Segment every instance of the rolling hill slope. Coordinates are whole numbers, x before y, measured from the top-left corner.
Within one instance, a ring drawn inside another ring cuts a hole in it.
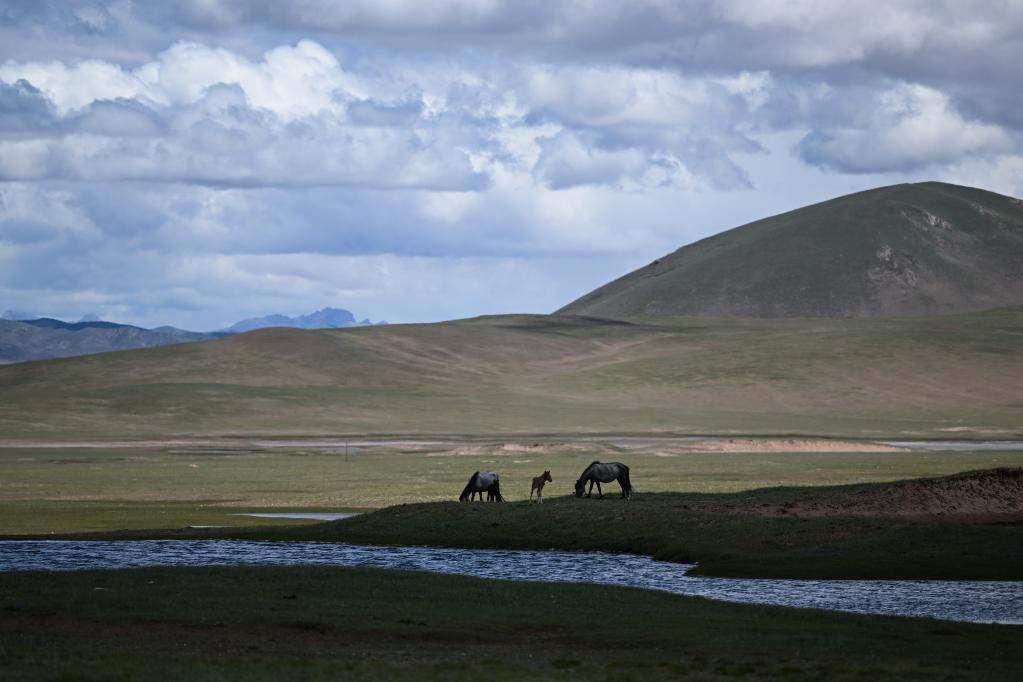
[[[885,187],[845,196],[745,225],[683,247],[576,300],[555,313],[615,318],[693,316],[718,317],[888,317],[938,315],[974,311],[1023,303],[1023,201],[977,189],[935,182]]]
[[[433,324],[323,330],[267,329],[207,342],[0,366],[0,438],[89,439],[227,435],[648,433],[709,434],[793,434],[865,437],[1023,437],[1023,306],[977,314],[913,319],[717,320],[686,318],[630,323],[576,317],[502,316]]]
[[[134,326],[101,321],[88,321],[71,323],[49,318],[40,318],[32,320],[0,320],[0,363],[29,361],[149,347],[219,338],[226,334],[193,332],[167,327],[150,330]]]

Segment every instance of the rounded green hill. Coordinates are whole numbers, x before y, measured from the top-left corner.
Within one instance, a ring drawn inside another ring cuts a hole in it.
[[[937,182],[884,187],[848,195],[747,224],[684,247],[599,288],[560,309],[557,313],[615,318],[689,316],[722,317],[889,317],[952,314],[1023,303],[1023,201],[987,191]]]

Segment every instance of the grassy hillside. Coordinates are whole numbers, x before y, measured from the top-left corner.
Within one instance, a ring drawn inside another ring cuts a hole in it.
[[[900,436],[1013,437],[1023,430],[1023,307],[971,315],[901,320],[717,320],[679,319],[634,323],[538,316],[503,316],[435,324],[310,331],[272,328],[215,341],[0,367],[0,438],[71,439],[247,434],[456,434],[660,432],[681,433],[823,434],[862,437]]]
[[[594,291],[563,308],[559,313],[613,317],[698,315],[712,317],[847,317],[941,315],[1023,303],[1023,201],[985,191],[942,183],[929,182],[885,187],[845,196],[745,225],[684,247]]]

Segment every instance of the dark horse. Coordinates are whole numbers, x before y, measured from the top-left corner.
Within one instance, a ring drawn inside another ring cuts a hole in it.
[[[459,501],[472,501],[478,492],[481,502],[486,491],[488,501],[504,502],[500,492],[499,477],[497,473],[492,471],[488,472],[481,472],[477,471],[471,477],[459,497]]]
[[[587,497],[591,496],[594,483],[597,485],[599,498],[604,499],[600,484],[617,480],[622,488],[621,498],[627,498],[631,497],[632,488],[629,475],[629,469],[626,465],[619,463],[602,463],[598,461],[594,461],[585,469],[575,484],[575,497],[582,497],[586,483],[589,482],[590,486]]]

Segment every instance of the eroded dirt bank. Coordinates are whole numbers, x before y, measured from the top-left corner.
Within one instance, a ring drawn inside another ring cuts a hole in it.
[[[780,491],[774,491],[778,499],[769,501],[694,504],[694,508],[702,511],[732,513],[752,513],[768,516],[834,516],[845,515],[887,517],[901,517],[918,520],[975,523],[1023,523],[1023,468],[1001,468],[941,477],[896,482],[880,486],[850,486],[848,491],[818,496],[804,490],[787,497]]]

